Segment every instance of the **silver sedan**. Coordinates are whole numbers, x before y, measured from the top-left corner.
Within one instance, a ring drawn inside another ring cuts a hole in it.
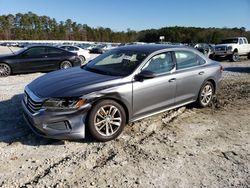
[[[37,79],[28,85],[25,89],[25,96],[22,104],[24,112],[24,116],[32,130],[39,135],[52,138],[61,139],[77,139],[85,137],[85,130],[87,126],[89,131],[94,138],[100,141],[107,141],[116,138],[122,131],[126,124],[164,111],[172,109],[195,102],[201,107],[207,107],[211,102],[213,97],[218,90],[222,72],[222,68],[220,64],[207,58],[202,54],[196,50],[178,46],[154,45],[133,45],[118,48],[105,53],[99,56],[84,66],[49,73]]]

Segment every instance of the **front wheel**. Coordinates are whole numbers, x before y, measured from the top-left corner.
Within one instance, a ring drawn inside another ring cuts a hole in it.
[[[199,93],[199,95],[197,101],[197,102],[199,106],[204,108],[205,107],[209,106],[212,101],[213,96],[215,92],[214,87],[212,83],[208,81],[208,82],[205,83],[202,87]]]
[[[61,69],[67,69],[72,67],[72,63],[70,61],[66,60],[62,62],[61,61],[60,68]]]
[[[107,141],[112,140],[119,136],[121,133],[126,123],[126,115],[124,110],[122,106],[116,102],[112,100],[104,100],[102,101],[97,103],[91,110],[88,119],[88,127],[91,134],[96,140],[104,142]]]
[[[0,77],[6,77],[10,75],[11,74],[11,70],[10,66],[4,63],[0,63]]]
[[[237,51],[233,52],[233,53],[231,57],[231,59],[234,63],[235,62],[239,61],[239,55]]]

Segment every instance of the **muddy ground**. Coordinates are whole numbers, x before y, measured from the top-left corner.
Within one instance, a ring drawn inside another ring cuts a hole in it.
[[[127,125],[123,133],[118,139],[105,143],[98,143],[88,137],[84,140],[72,141],[60,141],[42,138],[38,137],[31,132],[22,118],[20,103],[24,86],[37,77],[42,73],[11,76],[7,78],[1,78],[0,85],[0,187],[250,187],[250,60],[236,63],[222,63],[226,69],[224,73],[220,92],[210,108],[199,109],[192,105],[158,115]]]

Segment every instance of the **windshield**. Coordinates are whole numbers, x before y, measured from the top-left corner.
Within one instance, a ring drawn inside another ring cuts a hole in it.
[[[237,38],[233,38],[231,39],[227,39],[221,40],[223,41],[219,44],[229,44],[233,43],[237,44],[238,43],[238,39]]]
[[[23,47],[25,48],[22,48],[14,52],[14,54],[18,55],[19,54],[23,52],[29,48],[27,47]]]
[[[122,50],[116,49],[117,50],[112,50],[106,53],[99,56],[93,60],[89,63],[82,67],[83,69],[101,74],[104,74],[114,76],[126,76],[131,74],[137,67],[147,56],[147,54],[140,52],[130,51],[126,50]]]

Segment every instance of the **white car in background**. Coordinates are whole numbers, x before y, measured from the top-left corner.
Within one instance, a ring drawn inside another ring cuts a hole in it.
[[[86,60],[90,58],[89,50],[83,49],[79,47],[75,46],[65,45],[59,47],[61,48],[71,52],[76,53],[79,57],[81,61],[81,64],[85,64]]]

